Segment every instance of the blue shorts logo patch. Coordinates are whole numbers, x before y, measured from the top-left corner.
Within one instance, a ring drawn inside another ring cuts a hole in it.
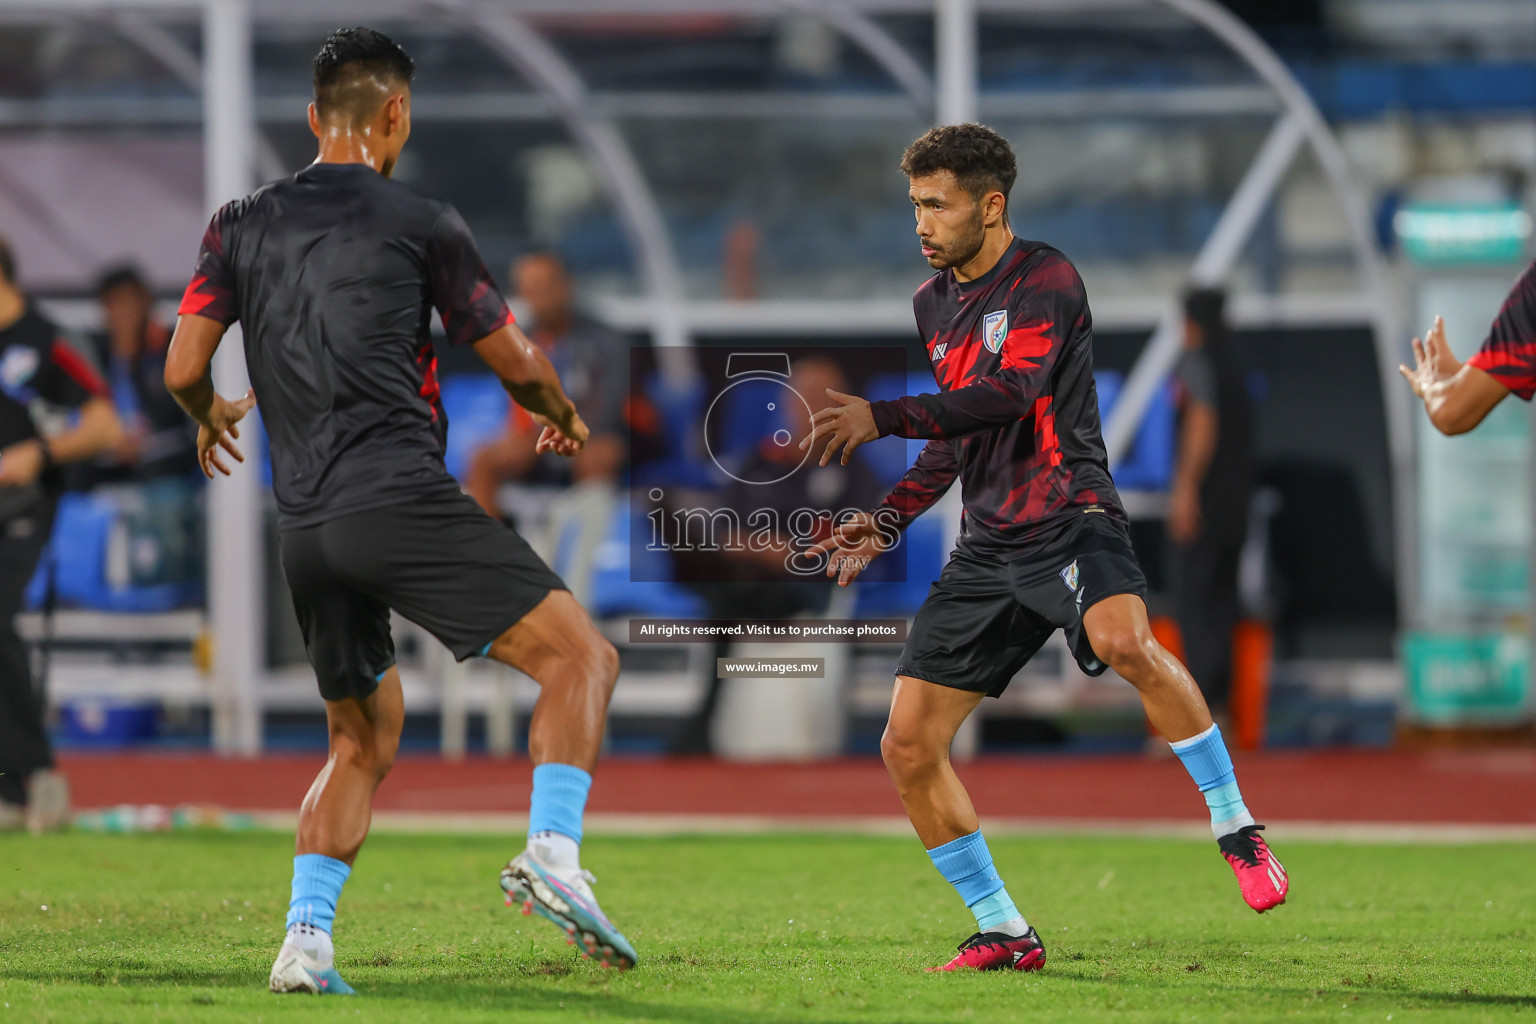
[[[1075,560],[1060,572],[1060,576],[1068,588],[1075,593],[1079,590],[1079,569],[1078,562]]]

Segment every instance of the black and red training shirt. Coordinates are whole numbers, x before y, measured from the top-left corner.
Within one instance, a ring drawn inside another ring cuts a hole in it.
[[[1536,392],[1536,263],[1532,263],[1520,277],[1509,294],[1480,349],[1467,360],[1469,364],[1485,371],[1520,398],[1529,401]]]
[[[109,391],[100,373],[63,338],[60,329],[29,304],[18,319],[0,330],[0,449],[38,437],[37,414],[49,407],[56,409],[77,409],[94,398],[109,398]],[[58,480],[44,480],[45,487],[57,490]]]
[[[452,206],[429,198],[361,164],[318,163],[221,208],[209,225],[179,312],[242,325],[247,366],[270,444],[274,491],[284,529],[296,528],[458,487],[442,462],[448,424],[439,393],[429,317],[437,310],[451,344],[475,343],[513,320],[505,302],[482,262],[466,224]]]
[[[956,478],[961,480],[965,519],[957,550],[969,555],[1007,560],[1026,554],[1040,529],[1085,508],[1096,507],[1123,522],[1125,516],[1109,472],[1093,378],[1092,321],[1081,277],[1062,253],[1044,243],[1015,239],[991,271],[969,282],[959,282],[950,269],[934,275],[913,295],[917,326],[940,392],[871,403],[879,434],[930,439],[917,460],[880,507],[893,510],[902,526],[936,502]]]

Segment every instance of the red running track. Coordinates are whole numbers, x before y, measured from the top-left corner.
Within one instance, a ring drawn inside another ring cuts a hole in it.
[[[1488,825],[1536,825],[1536,749],[1495,750],[1268,752],[1238,756],[1238,776],[1248,803],[1266,820],[1351,823],[1444,823]],[[594,812],[665,815],[695,814],[811,818],[878,818],[902,815],[901,807],[878,759],[844,759],[822,763],[745,765],[710,760],[610,758],[600,765],[588,809]],[[1132,757],[1029,756],[983,758],[958,767],[983,816],[1101,821],[1188,822],[1203,810],[1179,761]],[[316,755],[270,756],[252,760],[155,753],[68,756],[60,764],[71,778],[77,808],[122,804],[215,805],[238,810],[295,811],[324,758]],[[530,764],[525,760],[471,759],[457,764],[426,757],[402,757],[378,794],[375,809],[406,812],[525,813],[530,789]]]

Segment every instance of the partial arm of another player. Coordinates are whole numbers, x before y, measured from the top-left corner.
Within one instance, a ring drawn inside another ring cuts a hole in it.
[[[1174,474],[1170,491],[1170,507],[1167,527],[1172,540],[1181,545],[1190,545],[1198,538],[1201,526],[1199,493],[1216,449],[1219,426],[1218,415],[1214,406],[1204,401],[1190,399],[1183,414]]]
[[[64,464],[92,458],[116,445],[122,436],[122,424],[110,400],[100,397],[92,397],[79,407],[77,421],[71,428],[47,438],[34,438],[11,445],[0,452],[0,486],[27,486],[34,482],[49,462]]]
[[[211,376],[212,358],[227,328],[221,321],[190,314],[179,317],[167,356],[164,374],[165,385],[177,402],[199,425],[197,444],[198,461],[204,475],[211,479],[215,470],[227,476],[232,472],[218,455],[221,448],[237,461],[244,462],[244,455],[232,441],[240,436],[238,424],[257,402],[251,389],[238,401],[231,402],[216,393]]]
[[[1447,436],[1465,433],[1476,427],[1511,390],[1491,374],[1476,366],[1458,361],[1452,353],[1446,340],[1443,319],[1438,316],[1422,341],[1416,337],[1413,341],[1415,367],[1399,366],[1400,370],[1416,396],[1421,399],[1432,424]]]
[[[850,517],[837,525],[830,536],[808,550],[806,554],[826,553],[828,557],[826,575],[837,577],[838,586],[846,586],[858,577],[873,559],[896,544],[902,530],[943,496],[958,476],[958,465],[952,444],[947,441],[930,441],[909,470],[875,510]]]
[[[497,376],[513,400],[530,412],[543,428],[535,446],[537,452],[550,452],[569,457],[581,451],[589,436],[589,431],[562,387],[556,372],[546,356],[513,324],[509,323],[474,343],[475,350]]]

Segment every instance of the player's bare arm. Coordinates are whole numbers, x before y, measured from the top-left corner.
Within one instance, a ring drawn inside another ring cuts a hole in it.
[[[582,451],[590,432],[561,386],[557,373],[545,355],[514,325],[509,324],[474,343],[475,350],[498,377],[513,400],[529,411],[543,428],[535,446],[537,452],[550,452],[569,457]]]
[[[1399,369],[1416,396],[1422,400],[1431,422],[1439,431],[1449,436],[1465,433],[1479,425],[1492,409],[1510,393],[1509,389],[1484,370],[1456,359],[1446,339],[1443,319],[1437,315],[1432,326],[1422,339],[1414,338],[1412,343],[1415,362],[1413,369],[1401,364]]]
[[[49,462],[63,464],[89,459],[119,443],[123,433],[122,424],[110,399],[93,398],[80,407],[76,425],[47,439],[34,438],[11,445],[0,452],[0,486],[27,486],[35,482]]]
[[[1170,494],[1168,530],[1173,540],[1180,545],[1191,545],[1198,539],[1201,530],[1200,491],[1216,449],[1219,426],[1217,409],[1209,403],[1191,400],[1184,414],[1184,422]]]
[[[216,320],[194,315],[183,315],[178,320],[167,357],[164,376],[166,387],[181,406],[199,425],[197,444],[198,463],[205,476],[212,480],[215,469],[226,477],[232,472],[218,454],[221,448],[239,463],[244,461],[244,455],[232,441],[240,437],[238,424],[256,403],[254,392],[249,390],[239,401],[231,402],[216,393],[212,380],[210,363],[227,327]]]

